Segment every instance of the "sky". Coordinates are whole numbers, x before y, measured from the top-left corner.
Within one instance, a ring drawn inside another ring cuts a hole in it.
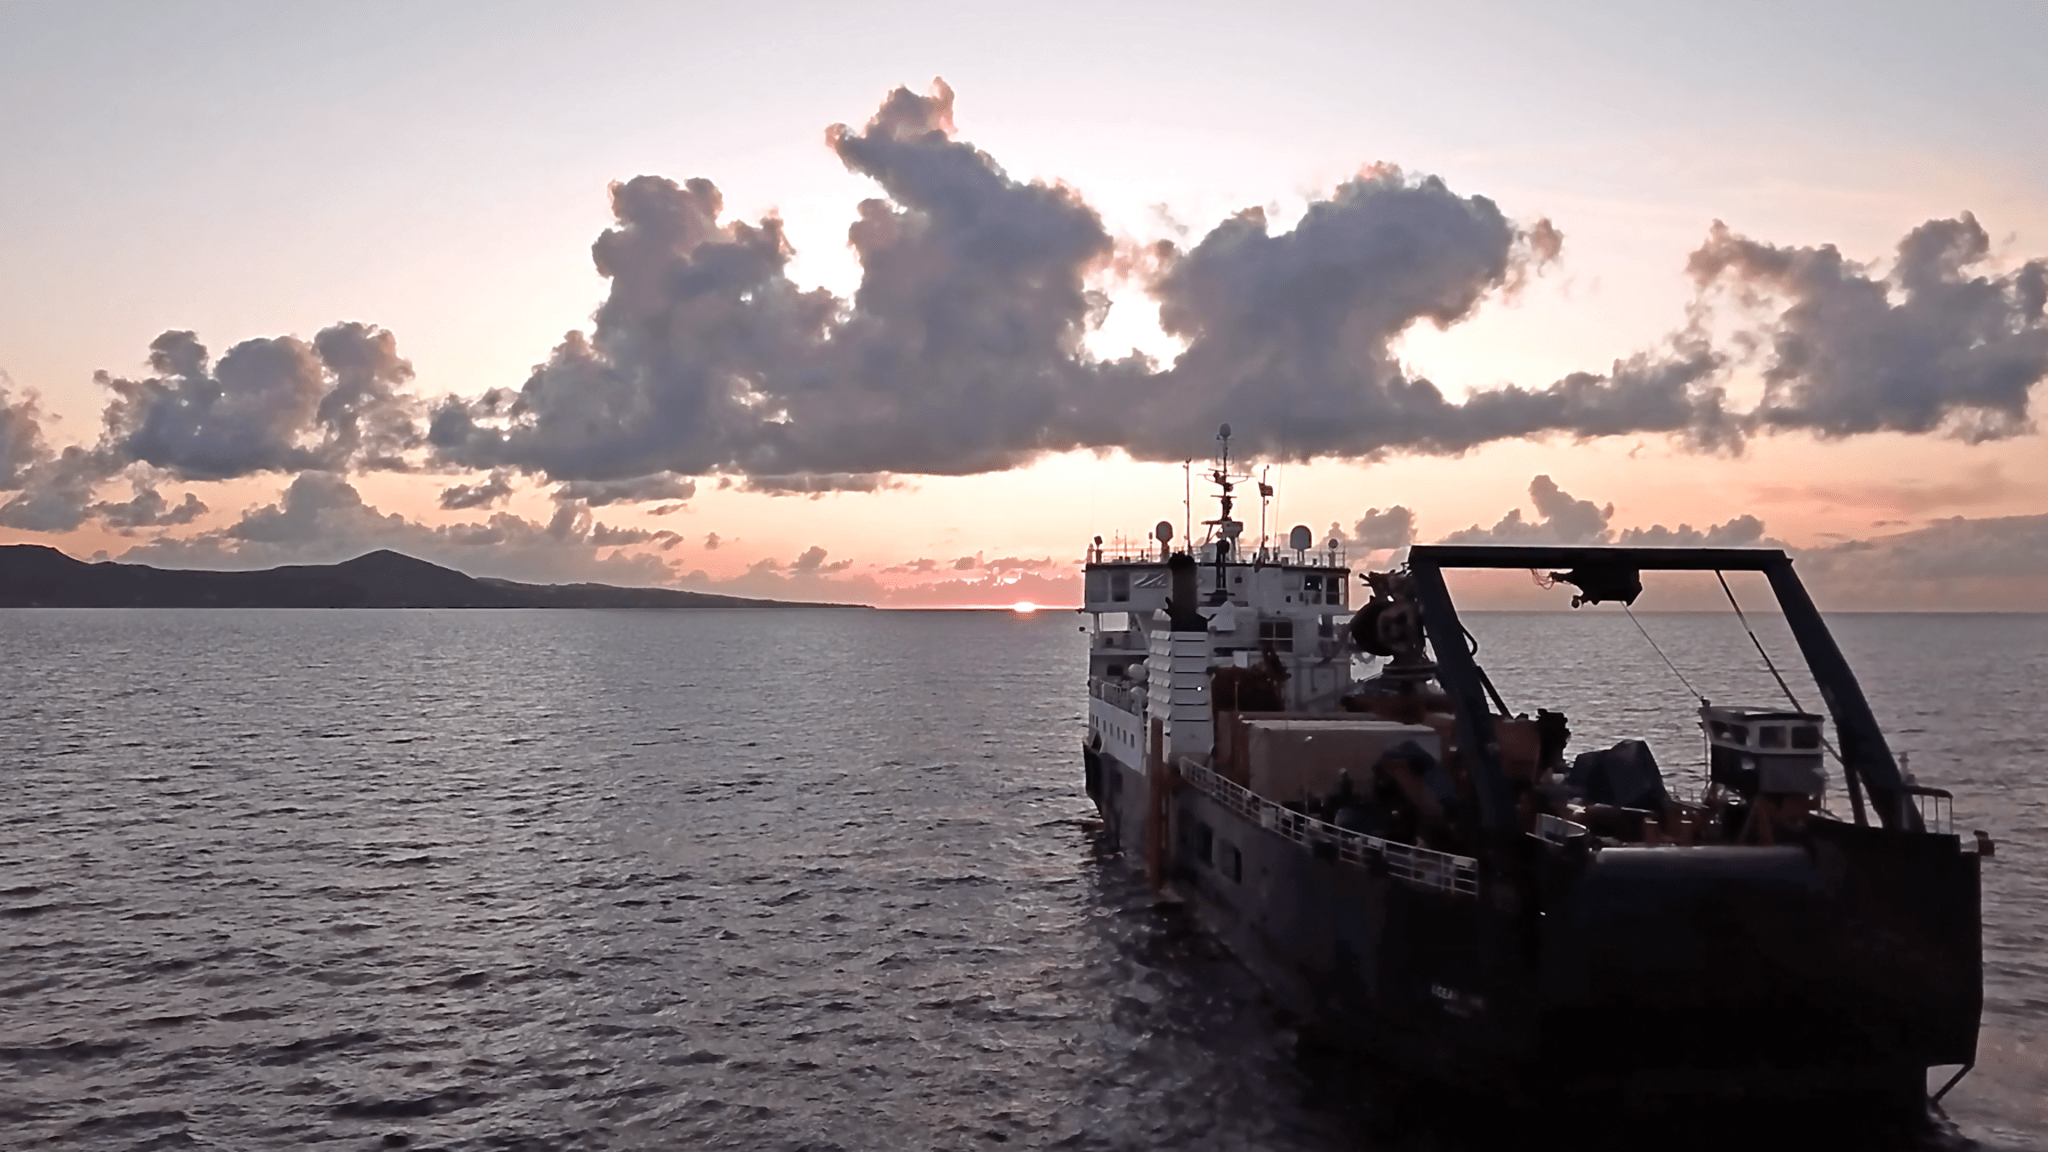
[[[643,584],[899,607],[1077,603],[1084,546],[1184,523],[1182,461],[1207,461],[1228,421],[1234,456],[1278,489],[1265,531],[1306,524],[1361,565],[1393,563],[1413,541],[1762,544],[1788,548],[1824,609],[2048,610],[2048,453],[2038,426],[2048,368],[2048,3],[1532,5],[913,4],[0,3],[0,541],[175,568],[329,562],[386,546],[483,576]],[[1533,588],[1500,586],[1490,603],[1532,604]]]

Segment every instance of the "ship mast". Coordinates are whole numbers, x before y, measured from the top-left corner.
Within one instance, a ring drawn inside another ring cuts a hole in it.
[[[1210,470],[1210,479],[1218,487],[1221,512],[1217,519],[1202,522],[1212,528],[1211,540],[1214,556],[1216,584],[1210,600],[1214,604],[1223,604],[1228,598],[1226,565],[1244,526],[1232,517],[1234,487],[1238,481],[1249,478],[1249,474],[1234,474],[1230,468],[1229,442],[1232,432],[1230,425],[1226,423],[1220,426],[1218,434],[1219,452],[1216,466]]]

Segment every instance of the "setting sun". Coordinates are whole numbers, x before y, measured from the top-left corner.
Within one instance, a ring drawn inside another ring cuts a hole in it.
[[[1038,606],[1029,601],[1019,601],[1012,606],[1012,611],[1027,614],[1035,612]]]

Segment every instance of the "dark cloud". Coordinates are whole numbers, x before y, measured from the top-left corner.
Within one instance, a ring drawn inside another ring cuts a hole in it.
[[[1244,452],[1269,459],[1375,455],[1394,450],[1457,452],[1492,440],[1560,432],[1584,436],[1630,431],[1682,431],[1715,418],[1719,394],[1701,385],[1719,361],[1703,349],[1683,345],[1620,363],[1608,374],[1577,373],[1544,389],[1503,388],[1455,404],[1429,380],[1410,375],[1392,351],[1395,340],[1419,321],[1446,328],[1469,316],[1488,295],[1504,290],[1531,262],[1556,258],[1562,236],[1545,221],[1524,232],[1484,196],[1460,197],[1436,177],[1410,178],[1392,166],[1375,166],[1339,187],[1329,199],[1312,203],[1296,227],[1275,235],[1261,209],[1248,210],[1221,224],[1185,253],[1163,249],[1162,270],[1151,286],[1165,330],[1187,341],[1186,350],[1147,392],[1148,405],[1119,429],[1125,446],[1146,459],[1178,459],[1226,419]]]
[[[709,180],[672,181],[644,175],[611,188],[616,224],[592,246],[597,269],[612,282],[590,335],[572,331],[508,404],[499,396],[471,405],[450,397],[435,409],[428,437],[445,459],[480,467],[509,465],[562,480],[615,480],[666,472],[698,476],[730,468],[762,452],[764,427],[778,414],[791,372],[801,371],[818,348],[840,305],[829,292],[798,290],[783,273],[791,253],[779,220],[719,223],[723,196]]]
[[[712,532],[707,534],[703,541],[703,548],[706,550],[717,550],[720,546],[723,540],[717,532]]]
[[[851,566],[852,560],[844,560],[826,563],[827,550],[820,546],[814,545],[806,550],[790,563],[787,570],[793,575],[816,574],[828,574],[842,571]]]
[[[4,374],[0,374],[0,491],[10,491],[23,487],[30,467],[46,460],[50,454],[44,440],[36,395],[30,392],[19,399],[13,398],[11,382]]]
[[[952,93],[940,84],[929,97],[898,89],[863,129],[832,128],[827,143],[850,169],[876,179],[890,198],[863,201],[849,235],[864,274],[852,301],[794,287],[784,275],[791,252],[778,220],[720,223],[722,196],[710,181],[639,177],[613,189],[614,227],[600,237],[593,255],[612,285],[589,337],[573,332],[523,387],[516,402],[491,412],[450,400],[437,409],[430,436],[446,459],[478,466],[509,464],[564,479],[607,479],[665,470],[696,476],[723,470],[761,478],[760,490],[817,492],[817,482],[786,477],[895,471],[953,474],[1007,469],[1049,447],[1072,447],[1068,395],[1096,381],[1080,340],[1104,302],[1085,287],[1088,273],[1110,256],[1114,246],[1096,213],[1068,188],[1013,180],[986,154],[951,138]]]
[[[1547,474],[1532,479],[1528,492],[1538,515],[1534,520],[1526,519],[1520,509],[1511,509],[1491,527],[1473,526],[1444,536],[1444,543],[1594,545],[1743,547],[1763,542],[1764,525],[1757,517],[1745,514],[1701,530],[1682,523],[1675,528],[1659,525],[1615,531],[1610,525],[1615,511],[1614,504],[1599,505],[1564,492]]]
[[[115,466],[103,454],[73,445],[54,453],[45,440],[38,399],[32,391],[15,399],[9,378],[0,373],[0,492],[16,493],[0,504],[0,527],[37,532],[60,532],[77,528],[92,514],[88,511],[94,486],[106,478]]]
[[[1713,350],[1691,338],[1538,388],[1502,387],[1457,403],[1398,363],[1392,344],[1417,322],[1451,326],[1561,253],[1563,234],[1546,219],[1521,228],[1484,197],[1456,195],[1440,180],[1375,166],[1312,205],[1294,228],[1276,235],[1256,208],[1232,217],[1185,250],[1170,243],[1120,253],[1096,212],[1070,187],[1011,178],[991,156],[954,136],[954,93],[940,81],[927,96],[898,88],[864,127],[834,126],[826,143],[850,170],[874,179],[886,196],[862,202],[848,236],[863,272],[851,299],[796,288],[785,276],[791,253],[779,219],[721,222],[722,196],[710,181],[639,177],[613,188],[615,224],[593,247],[598,270],[612,282],[589,335],[572,332],[517,393],[442,402],[428,434],[443,461],[475,467],[511,467],[568,481],[611,480],[660,472],[741,475],[748,490],[778,493],[876,490],[890,473],[963,474],[1009,469],[1048,451],[1121,448],[1142,459],[1176,460],[1207,447],[1219,421],[1232,421],[1244,451],[1267,458],[1366,457],[1393,451],[1458,452],[1493,440],[1561,433],[1580,437],[1665,431],[1706,447],[1731,443]],[[1083,345],[1109,304],[1090,284],[1114,267],[1139,279],[1159,302],[1163,324],[1187,349],[1164,371],[1139,355],[1103,361]]]
[[[1983,519],[1944,518],[1912,531],[1795,552],[1795,566],[1824,609],[1913,609],[2048,612],[2048,591],[2039,574],[2048,568],[2048,513]]]
[[[1890,272],[1882,277],[1845,258],[1834,246],[1778,247],[1738,236],[1718,220],[1688,268],[1703,291],[1722,287],[1752,307],[1780,308],[1761,338],[1768,346],[1763,362],[1766,394],[1747,420],[1762,430],[1801,429],[1832,438],[1872,432],[1937,433],[1976,443],[2030,432],[2029,392],[2048,374],[2048,264],[2037,259],[2002,277],[1974,271],[1990,260],[1989,237],[1972,215],[1928,221],[1901,239]]]
[[[828,494],[841,492],[864,493],[904,488],[904,484],[891,478],[887,473],[806,473],[787,475],[761,475],[744,477],[737,486],[743,491],[772,495],[803,495],[815,498]]]
[[[1520,508],[1510,510],[1490,528],[1475,526],[1449,534],[1444,539],[1445,543],[1566,544],[1589,544],[1606,542],[1609,536],[1608,524],[1614,512],[1612,503],[1603,507],[1564,492],[1548,475],[1537,475],[1529,486],[1530,499],[1537,511],[1537,520],[1526,520]]]
[[[615,504],[660,501],[685,501],[696,494],[696,483],[665,472],[622,480],[604,481],[573,481],[560,485],[553,494],[556,500],[577,500],[596,508]]]
[[[991,573],[1012,573],[1038,571],[1056,566],[1056,562],[1050,557],[1033,558],[1019,557],[1000,557],[983,562],[982,568]]]
[[[109,527],[117,530],[173,526],[188,524],[210,509],[194,494],[186,491],[181,502],[173,507],[154,487],[138,485],[131,499],[122,503],[96,502],[86,510],[88,514],[99,518]]]
[[[1674,528],[1657,525],[1622,530],[1615,538],[1615,543],[1626,546],[1693,547],[1748,547],[1763,542],[1765,529],[1762,521],[1753,515],[1744,514],[1717,525],[1698,530],[1683,522]]]
[[[113,474],[117,466],[104,453],[70,445],[54,455],[43,456],[21,471],[16,481],[20,492],[0,507],[0,526],[36,532],[63,532],[78,528],[89,518],[94,488]]]
[[[1402,548],[1415,541],[1415,516],[1413,511],[1402,505],[1393,505],[1386,509],[1371,508],[1358,520],[1348,535],[1343,537],[1351,546],[1371,551]],[[1341,535],[1335,531],[1333,526],[1333,535]]]
[[[511,497],[513,490],[509,469],[494,469],[484,481],[476,484],[458,484],[443,490],[439,498],[440,506],[446,510],[488,508]]]
[[[264,544],[307,545],[358,534],[374,536],[390,531],[402,531],[408,523],[398,514],[381,515],[363,501],[358,491],[339,475],[310,471],[295,478],[277,503],[251,510],[221,532],[227,539]]]
[[[610,526],[599,523],[592,526],[584,537],[592,546],[609,547],[651,542],[666,544],[679,538],[678,534],[667,530],[653,530]]]
[[[149,365],[156,374],[136,381],[97,372],[95,379],[114,394],[105,411],[105,449],[123,461],[141,461],[182,480],[217,480],[264,472],[404,468],[403,452],[417,442],[413,398],[399,389],[413,377],[411,365],[397,355],[395,340],[388,331],[358,323],[342,323],[320,331],[311,343],[292,336],[247,340],[229,349],[215,365],[191,331],[167,331],[152,342]]]
[[[589,509],[645,501],[674,512],[705,476],[749,492],[811,496],[898,488],[901,475],[960,475],[1009,469],[1050,451],[1120,449],[1144,461],[1204,454],[1226,420],[1241,455],[1272,460],[1460,452],[1503,439],[1663,434],[1692,450],[1739,452],[1748,436],[1790,429],[1840,437],[1882,431],[1994,440],[2031,428],[2030,391],[2048,372],[2048,261],[1993,275],[1990,239],[1972,216],[1930,221],[1907,234],[1882,276],[1827,247],[1779,247],[1740,237],[1718,222],[1687,265],[1701,295],[1677,332],[1602,369],[1465,393],[1418,375],[1395,351],[1417,324],[1453,327],[1561,258],[1565,236],[1549,219],[1518,223],[1486,196],[1462,195],[1439,178],[1374,165],[1309,204],[1295,225],[1277,232],[1260,208],[1237,213],[1200,236],[1120,246],[1085,199],[1063,183],[1018,179],[956,132],[953,90],[938,81],[926,95],[897,88],[862,127],[833,126],[825,145],[882,193],[860,203],[847,237],[862,272],[850,297],[796,286],[786,274],[793,253],[780,219],[728,220],[713,182],[640,176],[611,187],[612,224],[591,247],[608,287],[588,332],[569,332],[520,387],[440,400],[424,418],[392,333],[367,324],[339,323],[313,336],[244,340],[215,361],[191,331],[158,336],[143,379],[97,375],[110,392],[100,443],[53,453],[32,399],[0,387],[1,524],[56,532],[92,519],[171,514],[93,501],[93,487],[134,467],[148,484],[282,472],[335,474],[432,466],[490,472],[441,493],[447,510],[495,508],[510,496],[514,475],[545,477],[562,509],[541,530],[584,547],[642,529],[599,529]],[[1147,292],[1182,351],[1170,362],[1098,356],[1086,343],[1109,307],[1100,286],[1120,282]],[[1558,506],[1528,520],[1518,510],[1478,537],[1556,539],[1611,532],[1598,509]],[[1732,406],[1725,386],[1739,356],[1760,357],[1766,393],[1751,411]],[[1413,515],[1373,511],[1348,534],[1359,544],[1413,536]]]

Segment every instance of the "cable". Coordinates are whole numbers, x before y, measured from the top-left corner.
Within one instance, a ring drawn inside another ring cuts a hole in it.
[[[1690,694],[1699,700],[1703,707],[1707,705],[1707,698],[1696,690],[1655,641],[1634,615],[1631,608],[1625,604],[1624,612],[1650,645],[1664,661],[1668,667],[1681,682]]]
[[[1769,670],[1797,712],[1805,713],[1805,709],[1777,669],[1747,620],[1722,573],[1717,570],[1716,575],[1735,612]],[[1851,767],[1832,741],[1823,732],[1821,745],[1843,770],[1845,783],[1850,794],[1857,824],[1865,824],[1864,803],[1857,772]],[[1873,786],[1873,800],[1877,794]]]
[[[1806,711],[1775,666],[1754,630],[1747,620],[1722,573],[1717,570],[1716,575],[1735,612],[1748,634],[1768,669],[1795,709],[1802,713]]]

